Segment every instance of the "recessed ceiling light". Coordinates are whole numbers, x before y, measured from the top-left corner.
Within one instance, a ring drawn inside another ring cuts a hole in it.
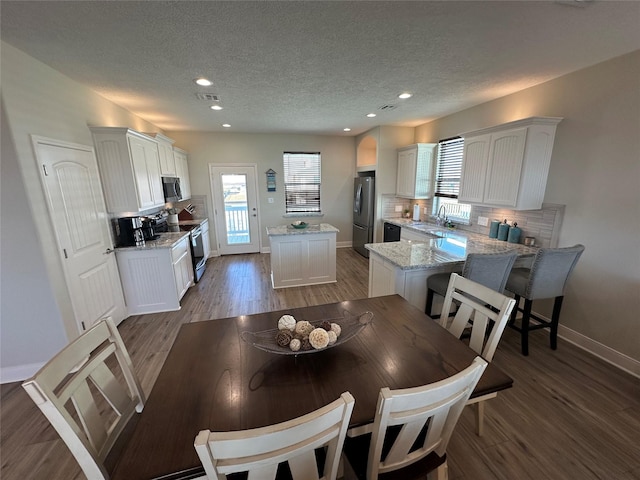
[[[223,124],[221,125],[225,128],[229,128],[232,126],[229,124]]]
[[[406,92],[399,94],[398,97],[398,98],[403,99],[407,99],[413,96],[411,95],[413,94]]]
[[[343,131],[347,132],[351,131],[351,129],[347,127],[348,128],[344,128]]]
[[[194,81],[197,85],[204,86],[209,86],[213,85],[213,82],[205,78],[196,78],[198,79],[194,79]]]
[[[376,114],[375,113],[369,113],[366,115],[368,118],[372,118],[376,117]]]
[[[223,107],[220,107],[222,106],[215,104],[217,105],[213,105],[210,107],[213,111],[214,110],[218,111],[223,109]]]

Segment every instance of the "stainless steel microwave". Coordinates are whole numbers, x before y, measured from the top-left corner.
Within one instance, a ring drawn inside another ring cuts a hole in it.
[[[180,185],[180,179],[176,177],[162,177],[163,188],[165,200],[166,203],[172,203],[180,201],[182,197]]]

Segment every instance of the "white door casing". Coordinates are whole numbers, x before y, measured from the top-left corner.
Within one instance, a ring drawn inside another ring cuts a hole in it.
[[[64,274],[79,332],[88,329],[99,319],[110,316],[117,325],[126,317],[126,310],[110,232],[107,214],[94,149],[89,146],[69,143],[32,135],[34,148],[49,212],[56,238]]]
[[[214,211],[215,226],[218,251],[220,255],[247,253],[259,253],[261,241],[260,235],[257,187],[257,166],[253,164],[209,164],[210,179]],[[246,187],[247,233],[242,235],[240,240],[234,238],[234,233],[228,229],[228,217],[230,213],[225,210],[229,201],[225,201],[225,193],[223,187],[223,179],[227,176],[238,176],[244,179],[244,186]]]

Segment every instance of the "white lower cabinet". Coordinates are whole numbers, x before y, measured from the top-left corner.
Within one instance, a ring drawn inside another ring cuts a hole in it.
[[[146,248],[116,249],[116,256],[125,298],[127,309],[129,315],[143,314],[179,310],[181,299],[193,282],[193,271],[188,234],[171,248]]]
[[[270,236],[271,262],[271,274],[273,288],[320,284],[336,282],[336,232],[320,233],[294,235]]]
[[[208,218],[201,223],[201,224],[203,247],[205,261],[209,258],[210,254],[210,246],[209,227],[209,223]]]
[[[403,270],[374,252],[370,252],[369,265],[369,289],[368,296],[373,297],[398,294],[407,300],[411,304],[424,311],[426,304],[426,281],[428,277],[434,274],[444,272],[451,272],[455,270],[455,265],[446,265],[428,268]]]

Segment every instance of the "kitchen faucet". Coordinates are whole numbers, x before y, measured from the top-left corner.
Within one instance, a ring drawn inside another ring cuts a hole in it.
[[[436,223],[439,227],[440,226],[444,223],[445,227],[447,223],[446,210],[445,205],[441,205],[438,211],[436,218]],[[444,212],[444,216],[443,217],[439,216],[442,211]]]

